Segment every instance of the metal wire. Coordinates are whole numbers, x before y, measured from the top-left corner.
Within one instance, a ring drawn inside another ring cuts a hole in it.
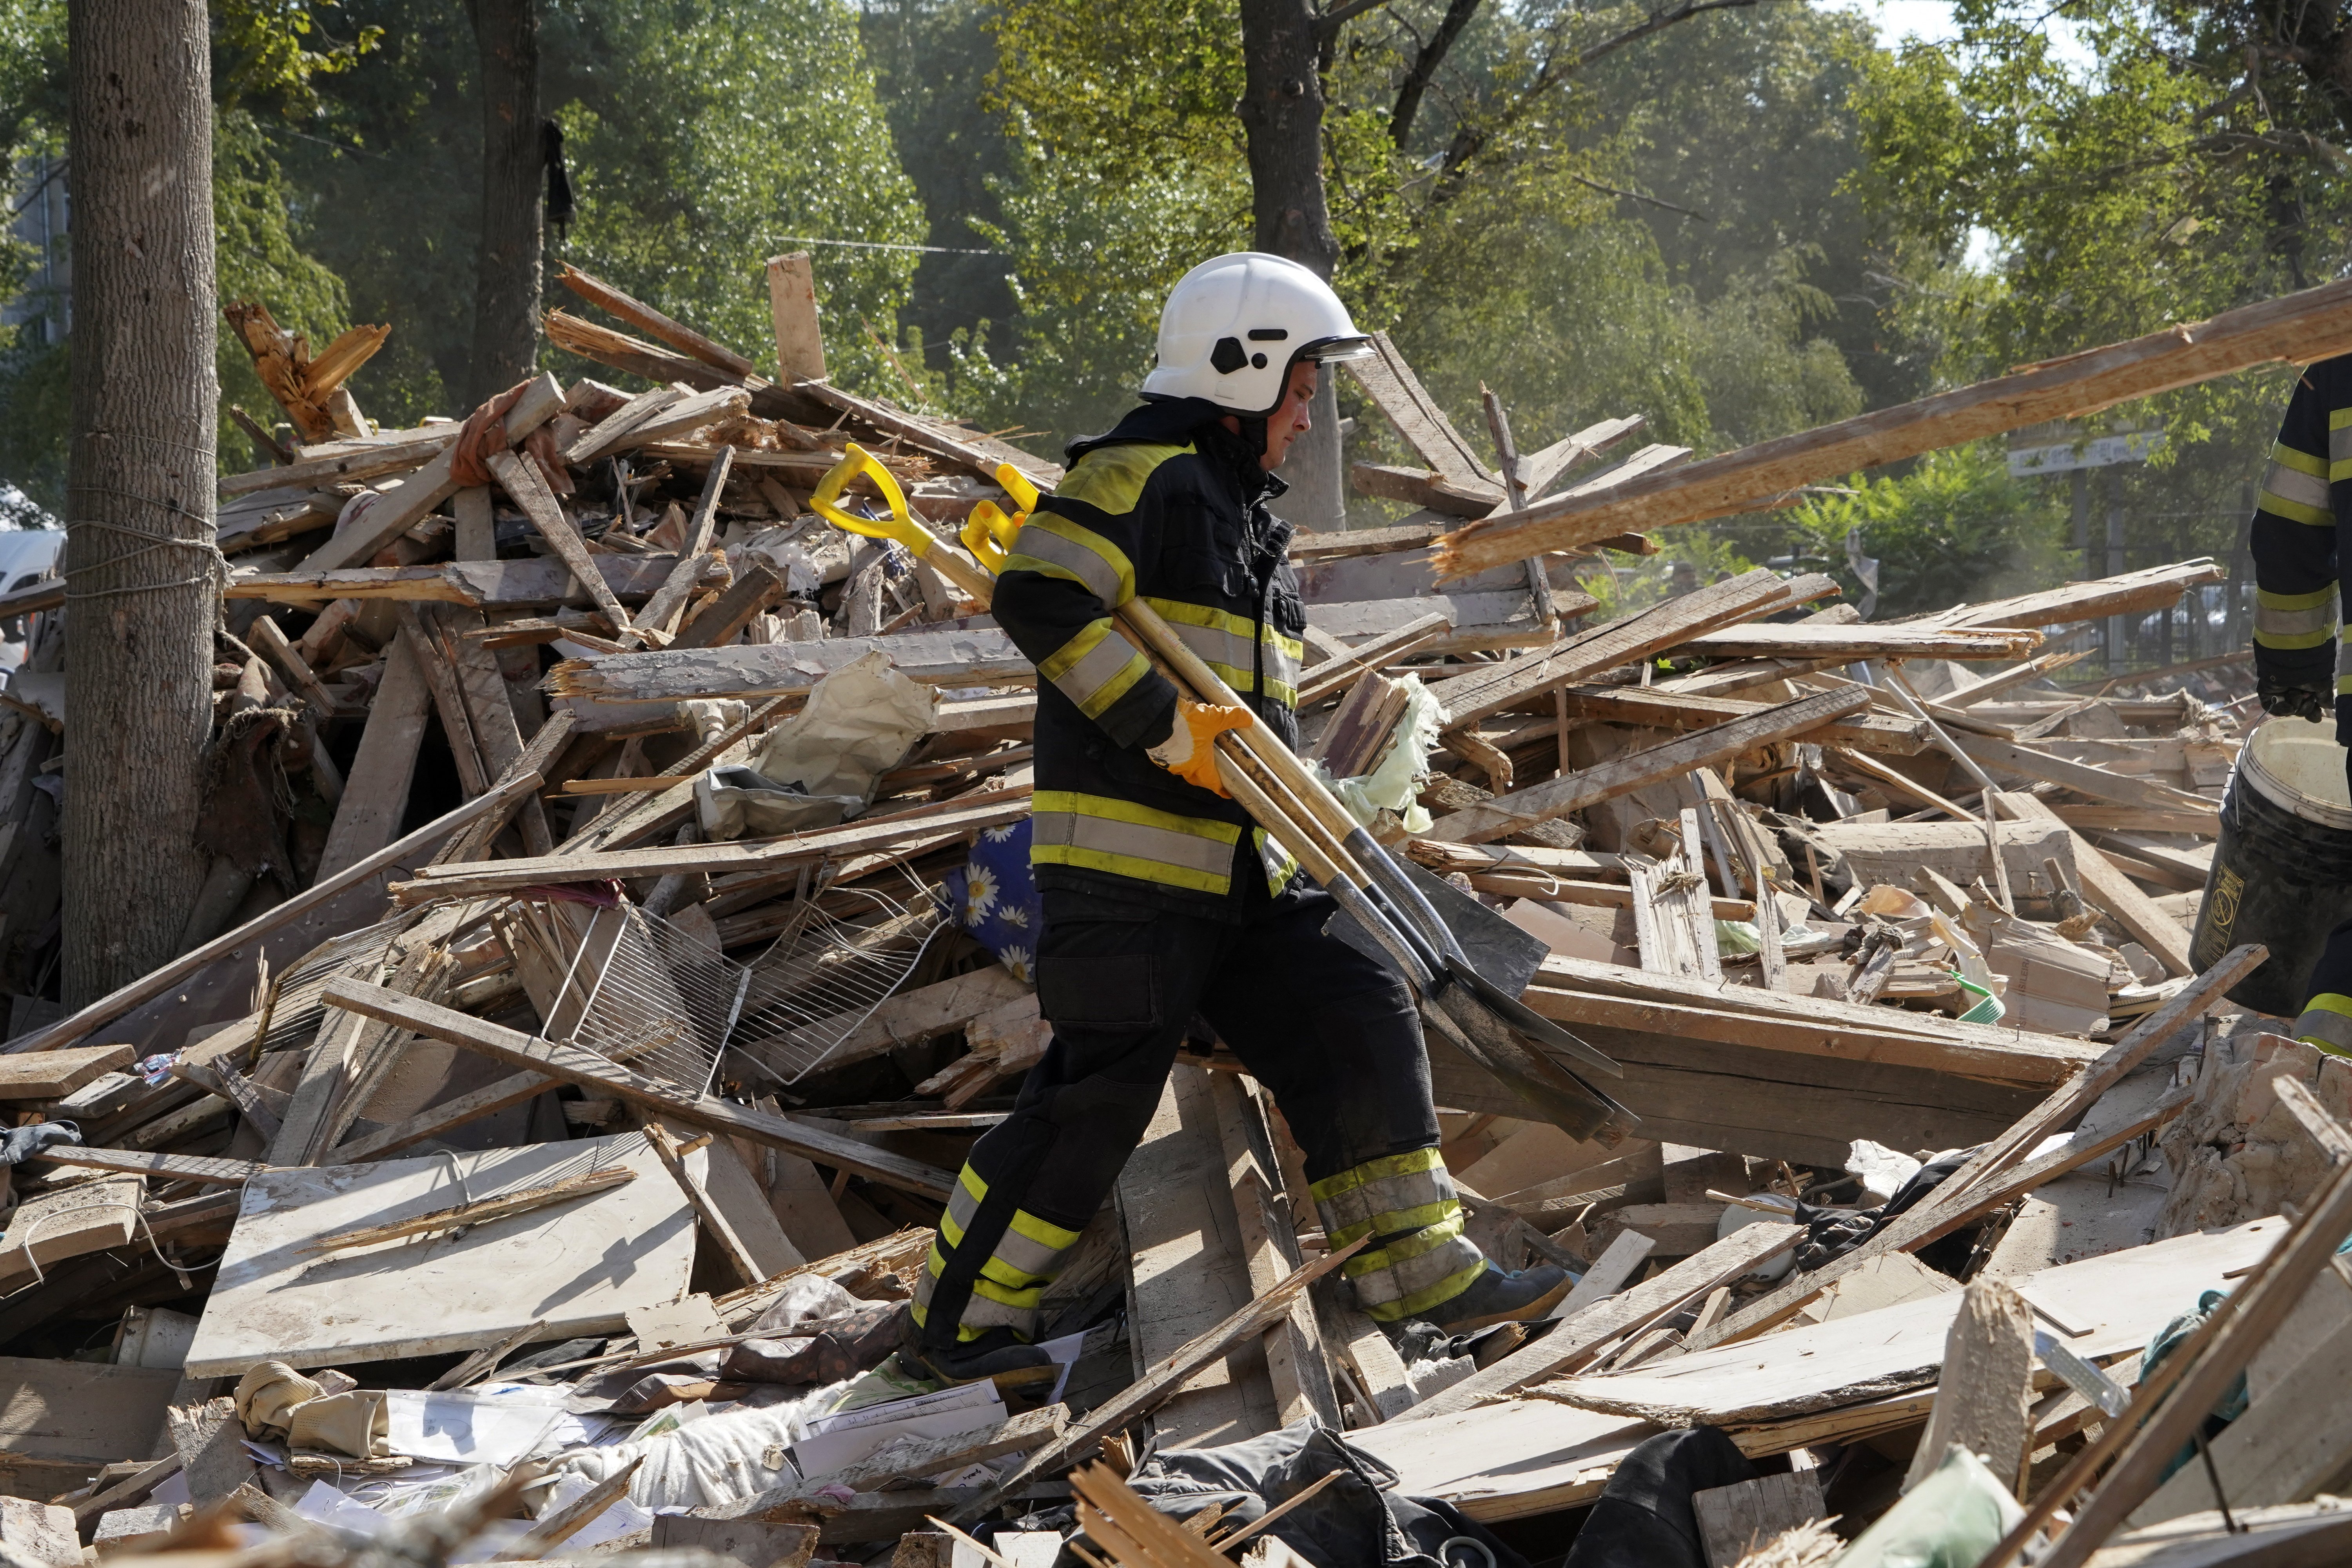
[[[576,1046],[697,1095],[708,1089],[750,983],[749,971],[730,960],[704,937],[623,900],[611,908],[558,901],[520,905],[518,931],[541,944],[542,957],[561,974],[542,1021],[542,1037]]]
[[[936,910],[924,903],[915,913],[879,891],[856,889],[835,890],[865,906],[855,920],[826,915],[811,898],[803,898],[802,916],[749,969],[750,987],[732,1039],[739,1053],[787,1087],[821,1068],[913,973],[932,937],[945,927]]]
[[[404,911],[379,923],[338,936],[310,952],[271,984],[257,1054],[307,1047],[324,1017],[323,990],[330,981],[373,957],[379,969],[389,954],[394,937],[413,920],[414,911]]]

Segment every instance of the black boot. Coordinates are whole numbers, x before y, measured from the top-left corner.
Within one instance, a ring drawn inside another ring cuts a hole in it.
[[[1531,1321],[1544,1316],[1566,1296],[1576,1281],[1563,1269],[1550,1264],[1507,1274],[1490,1261],[1486,1269],[1461,1293],[1430,1310],[1424,1319],[1450,1334],[1463,1333],[1511,1321]]]
[[[1021,1340],[1010,1329],[999,1325],[975,1339],[947,1347],[925,1344],[898,1352],[900,1370],[908,1376],[929,1379],[951,1385],[991,1380],[1003,1391],[1054,1380],[1059,1367],[1043,1349]]]

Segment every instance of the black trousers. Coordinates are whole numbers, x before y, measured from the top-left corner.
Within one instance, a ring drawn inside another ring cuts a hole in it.
[[[1074,1233],[1095,1215],[1146,1129],[1192,1019],[1199,1014],[1275,1096],[1316,1182],[1376,1158],[1433,1147],[1439,1140],[1419,1021],[1407,989],[1387,968],[1321,930],[1335,907],[1324,893],[1301,888],[1270,900],[1255,878],[1241,924],[1179,914],[1061,889],[1044,891],[1045,925],[1035,968],[1042,1011],[1055,1030],[1045,1057],[1026,1076],[1012,1114],[976,1142],[968,1161],[966,1192],[979,1198],[959,1237],[942,1232],[924,1321],[927,1342],[952,1345],[976,1277],[1018,1214]]]

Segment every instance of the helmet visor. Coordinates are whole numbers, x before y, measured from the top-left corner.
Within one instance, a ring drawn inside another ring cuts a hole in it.
[[[1316,340],[1302,347],[1294,357],[1294,362],[1336,363],[1370,357],[1374,353],[1370,336],[1353,335]]]

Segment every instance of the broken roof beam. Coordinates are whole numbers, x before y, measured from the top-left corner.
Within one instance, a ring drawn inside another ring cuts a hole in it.
[[[561,663],[550,674],[545,688],[554,696],[611,703],[671,703],[681,700],[714,697],[743,698],[805,694],[824,676],[877,648],[889,654],[898,670],[917,681],[941,687],[1023,684],[1034,681],[1034,670],[1003,632],[990,628],[970,631],[907,633],[875,638],[831,638],[814,642],[648,651]]]
[[[1442,574],[1460,575],[1633,530],[1694,521],[1757,509],[1800,487],[2048,420],[2068,418],[2278,360],[2304,363],[2352,350],[2352,280],[2343,280],[2035,365],[2004,376],[1608,487],[1473,522],[1449,535],[1438,557]]]
[[[1483,802],[1439,819],[1423,837],[1453,843],[1483,843],[1668,778],[1679,779],[1694,768],[1719,766],[1756,746],[1811,732],[1867,708],[1867,695],[1858,690],[1847,693],[1822,693],[1769,708],[1731,721],[1695,731],[1591,768]]]

